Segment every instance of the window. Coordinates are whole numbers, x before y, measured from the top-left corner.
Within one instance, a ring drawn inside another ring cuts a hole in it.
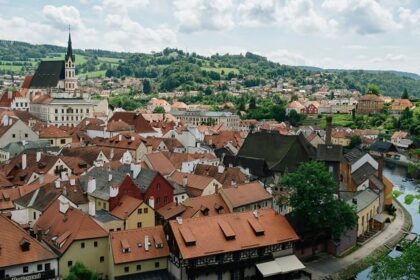
[[[141,265],[137,265],[136,268],[137,271],[141,271]]]
[[[85,243],[83,241],[81,244],[81,248],[85,248]]]
[[[23,273],[28,273],[28,266],[24,266],[23,269]]]
[[[117,228],[117,231],[121,231],[121,228]]]
[[[55,113],[58,113],[58,109],[55,109]]]
[[[71,267],[73,263],[72,261],[68,261],[68,267]]]
[[[28,133],[25,133],[25,138],[28,138]]]
[[[140,222],[137,223],[137,228],[141,228],[142,227],[142,223]]]
[[[96,241],[94,241],[94,247],[97,247],[98,246],[98,242]]]
[[[42,264],[38,264],[37,267],[37,271],[41,271],[43,269],[43,265]]]
[[[160,203],[160,197],[157,197],[156,200],[156,204],[159,205]]]
[[[155,262],[155,268],[159,268],[160,264],[159,262]]]
[[[45,271],[47,271],[51,270],[51,266],[50,263],[46,263],[45,266]]]
[[[142,214],[142,210],[144,209],[140,208],[139,208],[137,212],[139,213],[137,214]]]
[[[103,263],[104,261],[104,256],[101,256],[100,258],[100,262]]]
[[[159,182],[157,185],[157,191],[159,191],[161,186]]]
[[[168,197],[166,196],[164,196],[164,204],[167,204],[168,202]]]
[[[148,212],[148,208],[144,208],[144,214],[147,214]]]
[[[35,221],[36,217],[36,212],[34,212],[33,214],[33,218]]]
[[[60,143],[63,144],[67,143],[66,142],[66,139],[60,139]]]
[[[127,266],[124,267],[124,272],[127,273],[129,272],[129,267]]]
[[[12,134],[12,138],[16,138],[16,134]]]

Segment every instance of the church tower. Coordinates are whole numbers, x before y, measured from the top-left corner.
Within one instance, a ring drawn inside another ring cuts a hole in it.
[[[77,87],[77,78],[75,72],[75,55],[73,54],[71,37],[70,28],[69,26],[69,32],[68,43],[67,52],[65,56],[65,73],[64,88],[66,92],[74,92]]]

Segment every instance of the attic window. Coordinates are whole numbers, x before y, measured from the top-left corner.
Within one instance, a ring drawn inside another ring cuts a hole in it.
[[[122,251],[123,253],[127,253],[131,252],[128,241],[126,239],[122,239],[121,242]]]
[[[255,219],[248,219],[248,222],[251,227],[253,230],[256,236],[259,236],[264,235],[264,229],[260,223]]]
[[[27,239],[23,238],[20,242],[20,247],[23,252],[28,251],[29,251],[30,247],[30,243]]]
[[[204,216],[208,216],[209,212],[209,208],[205,207],[206,206],[201,206],[200,210]]]
[[[179,230],[182,237],[184,241],[186,246],[194,246],[196,245],[196,241],[195,237],[191,231],[188,227],[180,227]]]
[[[221,229],[224,235],[226,240],[234,240],[236,236],[236,235],[229,223],[223,220],[222,220],[218,222],[219,226]]]
[[[78,164],[79,168],[86,168],[87,166],[87,164],[85,163],[80,163]]]
[[[39,162],[38,165],[39,168],[44,168],[48,165],[44,162]]]
[[[163,248],[163,242],[160,236],[157,235],[153,236],[153,238],[155,243],[155,247],[158,248]]]

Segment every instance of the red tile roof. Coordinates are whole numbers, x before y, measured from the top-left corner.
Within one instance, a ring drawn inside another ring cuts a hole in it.
[[[155,227],[150,227],[138,229],[114,232],[110,232],[110,243],[114,264],[120,264],[160,258],[167,258],[169,255],[169,249],[162,226],[157,226]],[[145,239],[147,235],[149,242],[148,250],[145,249]],[[125,247],[126,252],[122,251]]]
[[[151,126],[144,118],[141,113],[133,112],[115,112],[112,117],[109,121],[117,121],[121,120],[134,127],[136,133],[151,133],[156,131],[151,127]]]
[[[162,152],[154,152],[156,153],[151,153],[146,155],[147,160],[150,164],[149,168],[159,171],[162,175],[168,175],[172,173],[175,169],[174,165],[171,162]]]
[[[119,200],[119,202],[117,206],[111,211],[111,214],[121,219],[127,219],[142,203],[143,205],[143,201],[133,197],[127,195],[123,195]]]
[[[16,265],[20,265],[53,259],[58,257],[45,245],[33,238],[23,229],[18,225],[4,216],[0,215],[0,227],[2,231],[0,242],[0,267],[3,268]],[[23,251],[21,246],[23,242],[29,242],[29,250]]]
[[[236,187],[232,188],[221,189],[220,194],[229,201],[233,208],[244,206],[249,204],[258,202],[272,199],[273,198],[271,194],[267,192],[260,182],[257,181],[246,184],[240,185]]]
[[[199,257],[208,256],[224,253],[233,252],[274,245],[298,240],[298,236],[283,215],[278,214],[272,209],[263,209],[258,211],[258,218],[256,218],[252,212],[245,212],[235,213],[190,219],[184,219],[181,224],[174,220],[169,222],[173,234],[183,259],[190,259]],[[232,238],[227,238],[227,234]],[[223,228],[228,229],[226,232]],[[257,230],[260,233],[256,234]]]
[[[11,107],[12,101],[17,97],[22,97],[22,96],[19,91],[13,91],[10,95],[10,99],[9,96],[9,92],[6,90],[3,94],[0,99],[0,106],[3,107]]]

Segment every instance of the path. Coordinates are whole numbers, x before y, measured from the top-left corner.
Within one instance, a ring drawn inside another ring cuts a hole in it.
[[[344,257],[340,258],[329,255],[313,262],[305,263],[308,272],[312,273],[312,279],[323,279],[324,277],[333,275],[350,267],[360,261],[369,257],[372,253],[386,244],[393,247],[402,237],[404,234],[404,229],[407,225],[407,220],[411,221],[410,217],[406,217],[407,214],[399,203],[395,202],[394,204],[397,210],[397,215],[393,222],[388,225],[385,230],[361,247],[352,253]]]

